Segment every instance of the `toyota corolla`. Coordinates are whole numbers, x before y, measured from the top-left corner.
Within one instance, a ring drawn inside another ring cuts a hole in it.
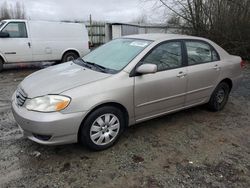
[[[98,48],[82,58],[69,62],[44,69],[34,73],[23,80],[12,97],[12,108],[15,119],[26,137],[40,144],[51,145],[74,143],[79,142],[94,150],[103,150],[113,145],[118,139],[126,127],[151,119],[195,106],[205,104],[213,111],[221,111],[227,103],[230,92],[237,87],[241,80],[242,74],[242,61],[240,57],[231,55],[209,39],[179,35],[157,34],[146,34],[144,35],[134,35],[116,39]]]

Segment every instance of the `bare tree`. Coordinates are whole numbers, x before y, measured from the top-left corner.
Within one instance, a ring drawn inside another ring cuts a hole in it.
[[[11,14],[8,8],[8,5],[6,1],[5,1],[0,8],[0,12],[1,10],[0,15],[0,20],[7,19],[9,19],[11,16]]]
[[[148,0],[150,1],[154,1],[159,7],[163,7],[173,14],[175,18],[177,17],[182,20],[180,26],[184,26],[191,29],[185,31],[189,34],[206,37],[211,39],[215,41],[225,48],[231,53],[240,55],[245,58],[250,59],[250,0],[240,0],[242,1],[234,0]]]
[[[170,26],[180,26],[181,24],[181,22],[180,17],[179,17],[174,14],[172,15],[171,16],[167,21],[167,25]]]
[[[148,19],[146,14],[142,13],[134,19],[133,18],[132,23],[141,24],[147,24],[148,23]]]
[[[25,19],[26,15],[25,13],[25,9],[23,4],[19,2],[16,2],[15,6],[13,6],[5,1],[0,7],[0,20],[7,19]]]
[[[24,5],[19,2],[16,2],[16,8],[12,10],[14,10],[14,16],[17,20],[17,18],[20,19],[24,19],[25,17]]]

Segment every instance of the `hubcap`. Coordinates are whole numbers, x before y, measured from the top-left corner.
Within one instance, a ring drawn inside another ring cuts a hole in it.
[[[65,59],[67,59],[67,61],[73,61],[75,58],[73,56],[69,56]]]
[[[90,131],[90,137],[93,142],[97,145],[106,145],[112,142],[117,136],[119,132],[120,127],[120,123],[118,118],[113,114],[104,114],[96,119],[92,125]]]
[[[223,102],[225,97],[225,93],[224,89],[221,89],[217,92],[216,99],[218,103],[222,103]]]

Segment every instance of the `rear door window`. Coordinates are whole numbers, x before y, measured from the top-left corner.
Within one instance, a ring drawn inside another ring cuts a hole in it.
[[[219,60],[218,53],[208,44],[204,42],[198,41],[187,41],[186,43],[185,41],[187,52],[188,60],[188,64],[190,65],[194,65],[198,64],[207,63]]]
[[[8,33],[9,33],[10,38],[26,38],[28,37],[27,34],[26,24],[23,22],[12,22],[8,24],[7,25],[2,31]]]

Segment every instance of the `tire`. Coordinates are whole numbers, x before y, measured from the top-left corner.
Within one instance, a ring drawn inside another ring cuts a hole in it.
[[[62,59],[61,63],[62,61],[62,63],[71,61],[76,59],[80,57],[79,56],[76,52],[70,51],[68,52],[67,52],[63,55]]]
[[[121,110],[117,108],[110,106],[105,106],[98,109],[91,113],[83,123],[79,132],[79,139],[80,143],[88,147],[89,149],[97,151],[104,150],[114,145],[114,144],[118,139],[124,130],[126,123],[125,119]]]
[[[3,63],[4,63],[2,59],[0,57],[0,72],[2,72],[3,68]]]
[[[208,104],[208,109],[214,112],[221,111],[225,106],[227,104],[230,92],[230,87],[226,82],[222,82],[217,86],[212,95]]]

